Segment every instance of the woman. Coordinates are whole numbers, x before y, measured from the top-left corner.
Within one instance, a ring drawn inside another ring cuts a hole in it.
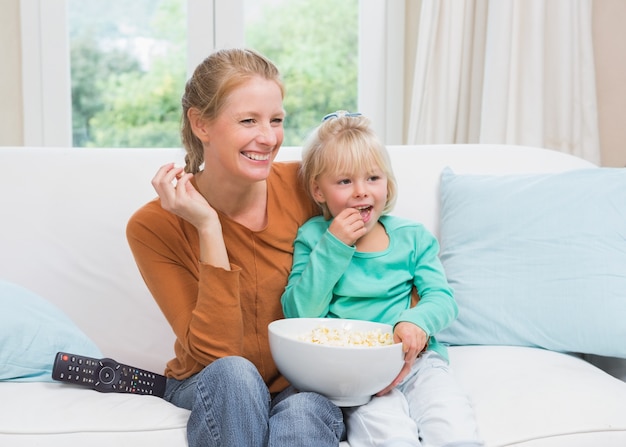
[[[314,393],[297,393],[279,374],[269,351],[267,323],[282,317],[280,300],[292,263],[292,246],[298,227],[318,211],[298,181],[298,163],[272,163],[283,140],[283,87],[278,71],[271,61],[250,50],[231,49],[215,52],[198,66],[188,83],[182,100],[183,116],[182,138],[187,153],[185,169],[168,164],[159,169],[152,182],[159,197],[141,208],[131,217],[127,229],[128,241],[144,280],[176,335],[175,356],[167,365],[165,373],[168,378],[165,398],[176,405],[192,410],[188,425],[189,446],[337,446],[344,431],[341,410],[324,397]]]

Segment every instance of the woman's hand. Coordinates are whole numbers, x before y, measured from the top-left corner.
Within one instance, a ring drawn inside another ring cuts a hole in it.
[[[394,329],[394,343],[402,343],[402,349],[404,353],[404,364],[400,372],[390,385],[375,395],[380,396],[388,393],[400,383],[409,373],[413,364],[421,352],[426,348],[428,337],[425,331],[415,324],[408,322],[399,322]]]
[[[348,246],[353,246],[366,232],[365,225],[361,216],[358,210],[354,208],[346,208],[340,212],[337,216],[335,216],[329,227],[329,231],[338,239]]]
[[[184,173],[183,169],[171,163],[161,167],[153,179],[152,184],[160,198],[162,208],[182,218],[195,226],[198,231],[200,246],[200,262],[230,270],[230,265],[223,237],[221,224],[217,212],[195,188],[191,183],[194,174]]]
[[[194,174],[184,173],[183,168],[177,167],[172,163],[160,167],[152,181],[152,185],[161,199],[161,206],[166,210],[184,219],[192,224],[199,230],[203,229],[213,221],[219,222],[217,214],[202,195],[190,184]]]

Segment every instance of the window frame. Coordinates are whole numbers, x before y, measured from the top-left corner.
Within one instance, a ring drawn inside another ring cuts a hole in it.
[[[20,0],[21,37],[22,41],[23,134],[25,146],[72,146],[71,93],[68,26],[66,12],[67,0]],[[358,102],[360,111],[370,118],[377,133],[386,144],[402,144],[403,134],[403,97],[402,90],[404,75],[403,58],[404,15],[405,1],[391,0],[359,0],[359,69]],[[188,11],[188,40],[188,74],[208,54],[215,48],[244,45],[243,0],[186,0]]]

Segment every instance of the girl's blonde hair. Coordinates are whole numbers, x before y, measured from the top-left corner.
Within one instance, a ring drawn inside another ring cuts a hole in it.
[[[369,119],[359,114],[349,113],[341,111],[327,116],[324,120],[312,133],[303,148],[301,174],[303,181],[313,199],[313,185],[321,174],[335,174],[371,171],[377,168],[383,171],[387,179],[387,201],[382,214],[388,214],[394,207],[397,197],[397,183],[386,148],[379,139],[371,127]],[[318,203],[327,219],[331,217],[330,213],[325,203]]]
[[[204,161],[204,152],[202,142],[194,135],[188,115],[189,109],[193,108],[197,110],[202,118],[208,121],[215,120],[223,108],[230,94],[241,85],[252,78],[258,76],[277,83],[284,98],[284,88],[279,71],[272,61],[252,50],[235,48],[219,50],[208,56],[195,70],[193,74],[186,84],[185,91],[182,97],[182,112],[181,139],[186,151],[185,164],[185,172],[197,173]]]

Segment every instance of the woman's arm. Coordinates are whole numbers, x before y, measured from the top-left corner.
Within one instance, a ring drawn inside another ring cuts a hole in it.
[[[191,359],[201,365],[206,365],[216,359],[229,355],[241,355],[243,348],[243,319],[240,305],[239,268],[229,264],[219,221],[215,212],[189,182],[191,176],[170,164],[161,168],[152,182],[161,199],[145,206],[132,216],[127,227],[127,238],[138,267],[147,286],[174,331],[179,345]],[[185,369],[193,369],[193,365],[185,365]]]

